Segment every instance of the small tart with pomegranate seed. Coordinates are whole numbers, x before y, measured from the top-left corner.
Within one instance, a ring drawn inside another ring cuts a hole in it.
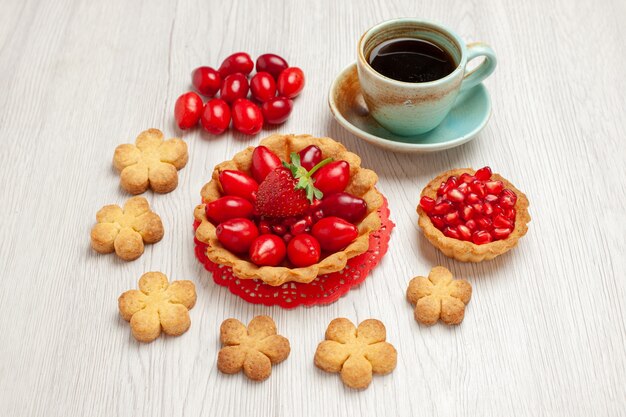
[[[262,140],[258,147],[250,147],[236,154],[231,160],[220,163],[214,168],[211,181],[203,186],[201,193],[203,203],[194,208],[194,218],[200,223],[196,230],[196,239],[207,245],[206,256],[214,263],[231,267],[234,275],[243,279],[258,279],[270,285],[277,286],[289,282],[310,283],[319,275],[337,272],[345,268],[347,260],[368,251],[370,235],[382,226],[377,211],[383,204],[383,197],[375,187],[378,177],[374,171],[362,168],[359,156],[350,152],[341,144],[329,138],[316,138],[309,135],[288,135],[274,134]],[[239,212],[235,219],[225,214],[230,210]],[[324,193],[334,196],[324,205]],[[268,233],[281,238],[267,238]],[[325,209],[329,215],[322,215]]]
[[[456,169],[444,172],[428,183],[422,192],[420,202],[417,207],[419,218],[418,223],[427,239],[436,247],[447,256],[463,262],[479,262],[492,259],[508,251],[517,245],[519,239],[527,233],[527,225],[531,220],[528,210],[529,203],[527,197],[511,183],[500,175],[491,172],[489,166],[476,171],[470,168]]]

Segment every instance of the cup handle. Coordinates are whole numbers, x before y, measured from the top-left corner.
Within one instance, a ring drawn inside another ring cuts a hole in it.
[[[484,56],[485,60],[480,65],[464,75],[464,78],[459,91],[467,91],[480,83],[490,75],[494,71],[497,64],[497,59],[495,53],[491,47],[485,44],[478,42],[467,45],[468,56],[466,65],[472,60],[480,56]]]

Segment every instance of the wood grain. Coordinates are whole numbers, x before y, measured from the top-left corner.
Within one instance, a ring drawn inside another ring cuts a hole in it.
[[[0,193],[4,213],[0,218],[0,411],[3,416],[156,416],[239,415],[243,416],[448,415],[618,416],[626,414],[626,260],[626,181],[626,128],[625,27],[626,3],[620,0],[438,1],[191,1],[153,1],[3,0],[0,20]],[[363,165],[377,170],[396,225],[388,256],[362,285],[331,306],[286,310],[249,305],[215,284],[194,259],[191,225],[193,208],[214,165],[260,139],[230,133],[216,138],[198,131],[177,132],[171,112],[177,96],[189,88],[189,71],[200,65],[217,65],[227,55],[237,50],[280,53],[305,71],[308,83],[289,121],[279,128],[267,130],[332,136],[363,157]],[[397,16],[418,16],[446,23],[468,39],[489,42],[499,55],[499,67],[487,83],[493,102],[493,117],[478,139],[462,147],[432,155],[414,156],[384,152],[353,137],[335,123],[326,105],[327,90],[335,75],[355,58],[357,37],[372,24]],[[531,229],[518,248],[494,261],[469,266],[443,257],[418,232],[414,210],[420,190],[431,177],[452,167],[490,165],[525,191],[531,202]],[[126,200],[110,161],[114,148],[148,127],[161,128],[168,136],[182,135],[190,149],[190,162],[180,173],[180,186],[169,195],[145,194],[167,228],[164,239],[131,264],[91,252],[88,235],[100,206]],[[357,322],[372,316],[386,323],[389,341],[399,350],[397,370],[387,377],[376,377],[368,390],[359,393],[345,389],[337,375],[324,374],[313,366],[314,351],[329,321],[341,315]],[[172,279],[193,279],[199,294],[189,333],[177,338],[161,338],[149,345],[138,345],[117,313],[116,298],[148,270],[161,270]],[[293,347],[289,360],[275,367],[271,379],[261,384],[217,372],[218,326],[228,316],[247,321],[257,314],[271,314]],[[470,280],[475,290],[463,323],[458,328],[417,326],[404,293],[409,279],[439,264]]]

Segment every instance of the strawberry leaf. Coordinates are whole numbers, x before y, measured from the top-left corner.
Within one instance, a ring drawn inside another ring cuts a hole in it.
[[[316,165],[309,171],[302,167],[299,154],[295,153],[290,154],[291,163],[283,162],[283,166],[288,169],[289,169],[293,176],[298,181],[295,187],[296,190],[300,189],[305,190],[308,201],[311,203],[316,199],[320,199],[323,197],[323,193],[314,186],[314,180],[312,176],[315,172],[325,165],[333,161],[333,158],[327,158]]]

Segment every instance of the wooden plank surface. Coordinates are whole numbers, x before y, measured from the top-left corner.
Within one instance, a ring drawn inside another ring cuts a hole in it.
[[[626,133],[626,28],[626,3],[621,0],[437,1],[153,1],[3,0],[0,9],[0,194],[4,213],[0,217],[0,405],[2,416],[180,416],[511,415],[626,416],[626,286],[625,281]],[[388,198],[396,227],[388,255],[365,283],[331,306],[290,310],[249,305],[218,286],[194,259],[191,226],[193,209],[214,165],[259,140],[232,133],[213,138],[197,130],[183,134],[191,155],[177,189],[168,195],[145,194],[167,228],[163,242],[150,246],[138,261],[127,263],[89,250],[89,231],[101,206],[127,199],[110,164],[114,148],[148,127],[160,128],[169,136],[179,135],[172,117],[175,98],[189,87],[189,71],[200,65],[217,65],[227,55],[240,49],[253,54],[277,52],[305,70],[308,83],[288,123],[272,131],[332,136],[363,157],[363,164],[379,172],[381,190]],[[457,149],[430,155],[402,155],[381,151],[351,136],[335,123],[327,107],[327,90],[336,73],[355,59],[358,36],[373,24],[397,16],[419,16],[448,24],[469,41],[482,40],[494,46],[500,60],[496,72],[486,83],[493,102],[493,117],[476,140]],[[418,231],[415,208],[421,188],[433,175],[451,168],[487,164],[514,182],[531,200],[532,224],[518,248],[494,261],[467,265],[450,260],[433,248]],[[382,319],[399,354],[397,369],[387,377],[375,377],[369,389],[361,393],[345,389],[338,377],[315,369],[312,357],[330,319],[342,316],[358,321],[371,317]],[[178,338],[161,338],[147,346],[136,343],[117,311],[116,298],[148,270],[161,270],[173,279],[191,279],[197,284],[198,298],[189,332]],[[219,323],[230,316],[246,322],[256,314],[271,314],[292,345],[291,355],[264,384],[251,383],[241,375],[224,376],[216,370]],[[409,279],[439,264],[470,280],[475,291],[462,326],[417,326],[404,294]]]

